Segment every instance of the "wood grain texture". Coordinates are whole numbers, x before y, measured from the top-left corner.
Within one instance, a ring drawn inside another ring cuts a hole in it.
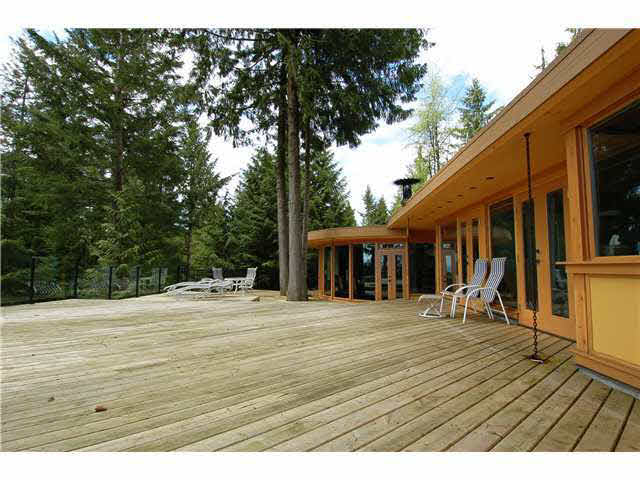
[[[321,301],[284,302],[275,293],[257,292],[262,301],[200,301],[154,296],[118,301],[74,300],[4,308],[2,322],[1,446],[3,451],[122,451],[195,451],[326,450],[330,451],[424,449],[486,450],[491,449],[532,449],[548,436],[555,439],[561,431],[579,448],[633,450],[638,448],[640,409],[626,395],[604,389],[605,398],[585,416],[583,395],[594,396],[570,358],[571,342],[545,334],[540,337],[541,349],[552,361],[540,368],[522,358],[530,349],[530,331],[475,315],[463,326],[459,319],[426,320],[416,315],[420,308],[412,301],[352,304]],[[507,440],[535,436],[534,444]],[[584,421],[575,423],[576,405]],[[98,405],[107,410],[95,412]]]

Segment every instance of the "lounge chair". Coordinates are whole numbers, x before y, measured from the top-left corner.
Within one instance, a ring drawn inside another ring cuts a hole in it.
[[[247,273],[245,278],[238,281],[235,286],[235,291],[242,290],[243,293],[247,293],[247,291],[252,290],[255,280],[257,272],[257,268],[248,268]]]
[[[442,298],[441,303],[443,303],[446,296],[451,299],[451,304],[450,317],[454,318],[458,300],[462,301],[464,299],[469,295],[471,290],[482,286],[488,269],[488,260],[479,258],[476,261],[474,265],[474,273],[469,284],[453,284],[447,287],[442,293]],[[457,287],[454,291],[450,291],[450,288]]]
[[[479,296],[490,318],[495,319],[491,307],[491,303],[497,295],[506,323],[510,325],[501,297],[499,293],[498,288],[504,276],[506,257],[492,258],[491,265],[491,270],[484,287],[474,288],[469,290],[466,296],[465,306],[463,318],[463,325],[466,320],[467,310],[470,299]]]
[[[164,289],[165,292],[167,292],[193,285],[198,285],[210,282],[215,280],[213,278],[203,277],[205,278],[201,278],[201,280],[196,282],[194,281],[181,282],[167,286]]]
[[[474,266],[474,272],[470,284],[459,283],[448,285],[441,293],[440,309],[438,313],[442,314],[445,298],[449,298],[451,301],[450,317],[453,318],[455,314],[456,305],[458,301],[464,299],[467,295],[469,290],[473,288],[481,287],[487,271],[488,259],[476,259]],[[425,296],[422,296],[418,300],[419,303]],[[427,312],[426,310],[424,315],[426,316]]]
[[[224,280],[222,269],[223,268],[220,268],[212,267],[212,275],[213,279],[218,280]]]

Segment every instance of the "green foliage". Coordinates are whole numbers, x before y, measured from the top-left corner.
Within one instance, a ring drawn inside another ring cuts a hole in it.
[[[489,121],[493,117],[494,113],[490,111],[496,101],[487,101],[486,90],[483,88],[478,79],[474,78],[471,84],[466,91],[465,97],[462,100],[462,104],[459,109],[461,116],[460,121],[461,125],[456,131],[456,136],[464,143],[468,142],[475,134],[479,130],[485,126]]]
[[[378,200],[373,193],[369,185],[367,185],[363,197],[364,211],[360,213],[362,222],[362,226],[380,225],[384,225],[387,223],[389,216],[389,212],[386,205],[386,201],[382,195]]]
[[[557,56],[563,53],[567,49],[569,44],[574,40],[579,33],[580,33],[581,29],[577,28],[568,28],[564,30],[570,34],[570,38],[568,42],[557,42],[555,52]]]
[[[413,164],[409,169],[409,175],[422,181],[413,187],[416,189],[429,178],[434,175],[449,158],[455,147],[455,137],[456,129],[454,123],[456,104],[451,95],[450,86],[446,85],[435,69],[429,76],[424,87],[425,93],[420,106],[416,113],[416,122],[410,127],[409,132],[412,143],[416,146],[417,154]]]

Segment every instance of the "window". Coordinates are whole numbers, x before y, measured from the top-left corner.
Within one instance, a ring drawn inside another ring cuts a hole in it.
[[[549,248],[550,276],[552,312],[555,315],[569,318],[568,288],[567,283],[567,274],[564,267],[555,263],[558,262],[565,262],[566,256],[563,199],[563,191],[560,189],[547,194],[547,208]]]
[[[515,257],[515,237],[513,200],[509,198],[490,207],[491,229],[491,253],[493,258],[506,257],[505,271],[503,279],[498,289],[505,305],[517,308],[517,287]]]
[[[467,264],[468,260],[467,253],[467,245],[466,226],[466,222],[461,222],[461,235],[460,239],[461,245],[461,257],[462,277],[461,282],[466,283],[467,281]]]
[[[389,284],[388,280],[389,274],[389,255],[381,255],[380,259],[381,279],[381,300],[388,300],[388,294]]]
[[[640,255],[640,101],[593,127],[589,131],[591,154],[593,189],[593,208],[597,256]]]
[[[403,298],[403,255],[399,254],[394,255],[395,259],[395,266],[396,272],[395,270],[396,288],[396,298]]]
[[[328,296],[332,296],[331,287],[331,248],[332,247],[328,246],[324,248],[323,270],[324,278],[324,295]]]
[[[335,246],[334,287],[335,290],[334,297],[349,298],[349,245]]]
[[[452,284],[457,283],[457,248],[456,244],[457,234],[457,226],[455,222],[441,227],[441,241],[442,265],[442,274],[443,288]]]
[[[472,256],[473,254],[472,262],[475,268],[475,262],[479,257],[479,232],[478,219],[472,219],[472,227],[471,231],[472,239]]]
[[[355,244],[353,247],[353,271],[354,299],[375,300],[375,244]]]
[[[430,243],[409,243],[409,261],[410,289],[411,293],[435,293],[435,260],[434,245]]]

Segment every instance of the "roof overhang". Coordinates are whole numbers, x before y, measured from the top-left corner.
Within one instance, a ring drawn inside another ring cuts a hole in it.
[[[454,215],[458,211],[481,202],[524,181],[526,173],[524,133],[530,132],[532,168],[534,176],[565,164],[564,145],[564,134],[575,126],[581,114],[602,95],[622,81],[637,78],[636,85],[640,85],[640,29],[590,29],[582,32],[563,54],[559,56],[519,94],[484,128],[456,153],[454,157],[392,216],[387,224],[388,228],[433,229],[438,219]]]

